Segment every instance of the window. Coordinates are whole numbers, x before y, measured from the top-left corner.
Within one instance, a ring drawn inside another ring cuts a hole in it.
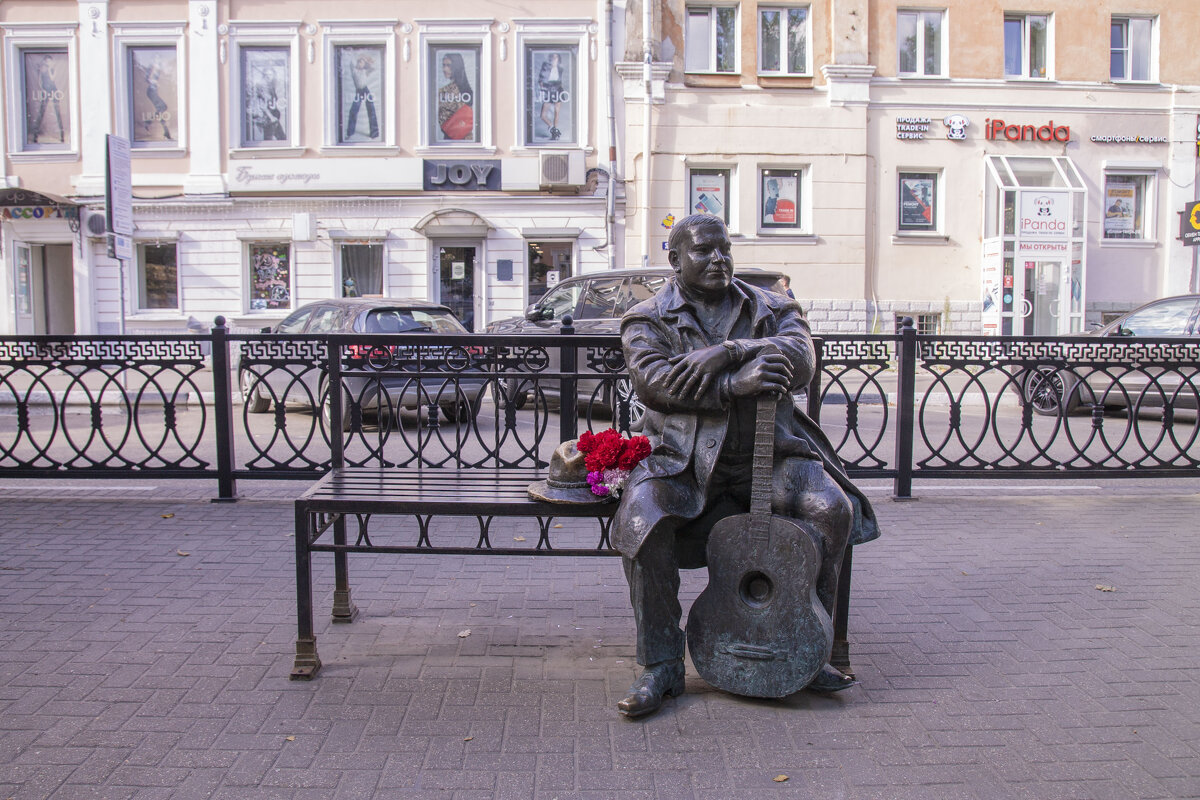
[[[729,201],[730,169],[690,169],[689,174],[690,214],[705,213],[720,217],[725,223],[729,224]]]
[[[930,313],[902,312],[895,314],[895,333],[900,333],[904,326],[904,318],[911,318],[918,335],[934,335],[938,333],[941,315]]]
[[[759,73],[766,75],[811,75],[808,46],[809,34],[809,7],[778,8],[759,7]]]
[[[1150,216],[1147,212],[1147,201],[1153,181],[1152,174],[1126,174],[1106,173],[1105,180],[1103,222],[1103,238],[1108,240],[1121,239],[1141,239],[1150,238],[1147,227]]]
[[[1172,300],[1158,303],[1130,315],[1121,324],[1118,335],[1131,336],[1182,336],[1187,334],[1189,326],[1195,312],[1196,302],[1191,298]]]
[[[341,274],[341,297],[383,296],[383,244],[342,244],[340,248]]]
[[[1050,77],[1048,70],[1050,55],[1050,15],[1013,15],[1009,14],[1004,16],[1004,64],[1006,77],[1019,77],[1044,79]]]
[[[336,141],[337,145],[379,145],[385,143],[388,105],[387,65],[388,61],[385,44],[347,44],[333,46],[334,92],[337,124]]]
[[[292,291],[290,263],[290,245],[286,242],[251,243],[248,247],[249,275],[249,310],[254,311],[283,310],[292,308]]]
[[[290,143],[291,117],[291,50],[287,47],[242,47],[240,51],[239,67],[241,107],[241,126],[240,143],[242,147],[285,146]]]
[[[553,288],[537,303],[541,319],[554,320],[559,320],[566,314],[574,315],[583,286],[583,282],[579,281]]]
[[[274,330],[278,333],[302,333],[310,318],[312,313],[312,308],[304,308],[294,313],[278,324]]]
[[[943,75],[943,11],[897,11],[897,23],[898,71],[901,76],[934,77]]]
[[[528,282],[529,302],[532,303],[563,280],[571,277],[574,243],[570,241],[529,241],[527,245],[528,265]]]
[[[796,231],[802,228],[801,200],[802,184],[802,171],[797,169],[762,169],[760,173],[760,193],[761,201],[760,228],[764,230],[785,230]]]
[[[72,108],[69,53],[66,48],[27,48],[19,50],[19,62],[21,86],[19,95],[23,101],[23,127],[21,141],[21,150],[71,150]]]
[[[128,110],[129,137],[132,147],[175,147],[180,129],[178,122],[179,96],[177,51],[174,46],[164,47],[130,47],[126,49],[129,105]]]
[[[900,172],[898,176],[898,230],[914,232],[935,232],[939,229],[938,211],[938,190],[939,174],[935,172]]]
[[[176,309],[180,308],[176,244],[144,244],[139,246],[138,291],[138,310],[155,310]]]
[[[435,145],[480,144],[481,140],[479,91],[481,74],[481,46],[477,44],[439,44],[430,44],[427,54],[428,88],[430,128],[428,134],[428,143]]]
[[[1156,79],[1155,72],[1154,43],[1155,23],[1154,18],[1134,17],[1113,17],[1111,22],[1110,59],[1110,76],[1113,81],[1152,81]]]
[[[586,290],[583,295],[583,302],[578,314],[578,319],[612,319],[615,313],[618,305],[624,278],[597,278],[588,282]]]
[[[531,146],[550,144],[566,145],[579,143],[577,92],[578,67],[577,62],[578,46],[573,44],[530,44],[525,47],[524,72],[525,92],[524,96],[525,112],[524,143]]]
[[[685,36],[685,72],[698,72],[736,73],[737,6],[688,6]]]

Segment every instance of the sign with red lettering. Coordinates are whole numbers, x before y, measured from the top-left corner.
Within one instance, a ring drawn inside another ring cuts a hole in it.
[[[1052,190],[1035,190],[1020,192],[1018,236],[1024,238],[1042,239],[1065,238],[1069,235],[1069,222],[1070,200],[1069,192]]]
[[[989,140],[1006,140],[1012,142],[1023,142],[1027,141],[1048,143],[1052,142],[1065,143],[1071,141],[1070,130],[1069,126],[1062,125],[1056,126],[1052,120],[1042,125],[1008,123],[1000,119],[986,119],[985,124],[985,138]]]

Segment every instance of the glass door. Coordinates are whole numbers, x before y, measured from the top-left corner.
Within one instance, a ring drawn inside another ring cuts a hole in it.
[[[475,270],[477,247],[470,245],[437,245],[435,249],[434,282],[437,293],[436,301],[448,306],[469,330],[474,330],[475,326],[477,299],[475,285]]]
[[[1026,259],[1021,262],[1023,268],[1017,271],[1018,285],[1015,292],[1020,301],[1017,314],[1020,318],[1016,333],[1022,335],[1053,336],[1068,332],[1070,326],[1062,323],[1073,315],[1071,305],[1078,304],[1078,299],[1073,286],[1068,284],[1069,273],[1063,260],[1046,260]]]

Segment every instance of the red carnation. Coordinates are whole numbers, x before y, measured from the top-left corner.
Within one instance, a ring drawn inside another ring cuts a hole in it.
[[[646,436],[634,436],[626,443],[617,461],[618,468],[625,470],[631,470],[651,452],[651,446]]]
[[[578,439],[576,447],[578,451],[585,454],[589,453],[594,449],[596,437],[589,431],[585,431]]]

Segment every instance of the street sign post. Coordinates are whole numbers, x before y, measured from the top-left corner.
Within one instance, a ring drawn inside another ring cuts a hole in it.
[[[118,260],[120,301],[119,328],[121,335],[125,334],[125,263],[133,258],[132,233],[133,229],[130,143],[128,138],[107,134],[106,139],[106,178],[105,205],[108,254]]]

